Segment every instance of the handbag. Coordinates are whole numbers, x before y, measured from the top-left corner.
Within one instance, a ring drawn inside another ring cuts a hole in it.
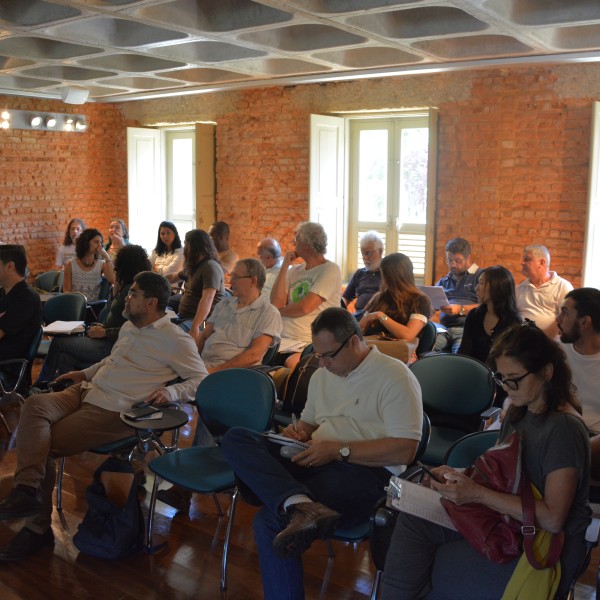
[[[563,538],[562,533],[551,536],[546,560],[538,559],[534,551],[534,541],[539,533],[547,533],[535,528],[535,503],[534,492],[541,498],[539,491],[531,485],[521,465],[521,440],[518,432],[513,432],[504,442],[489,449],[476,460],[464,473],[477,483],[492,490],[520,496],[523,509],[523,523],[477,502],[458,505],[445,498],[441,500],[444,507],[456,528],[472,547],[494,563],[506,564],[520,556],[524,549],[527,560],[534,569],[541,570],[552,567],[558,562],[562,548]]]
[[[478,503],[469,503],[458,505],[443,497],[441,502],[456,528],[471,546],[491,561],[501,564],[510,562],[522,554],[522,523],[493,509]],[[521,441],[518,432],[513,432],[504,442],[493,447],[477,458],[474,464],[463,473],[480,485],[496,491],[517,495],[521,495]]]

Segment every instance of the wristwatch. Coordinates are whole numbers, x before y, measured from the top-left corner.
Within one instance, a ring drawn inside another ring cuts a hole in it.
[[[458,314],[461,316],[465,316],[466,314],[465,308],[463,304],[462,306],[461,304],[460,309]]]
[[[347,444],[340,448],[339,453],[343,462],[347,462],[349,459],[351,452],[349,444]]]

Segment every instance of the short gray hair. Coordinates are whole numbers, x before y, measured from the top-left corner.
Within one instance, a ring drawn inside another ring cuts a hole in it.
[[[384,244],[382,239],[378,232],[374,231],[375,230],[370,230],[363,234],[360,239],[360,246],[364,243],[369,243],[369,242],[373,243],[376,249],[384,249]]]
[[[242,264],[245,266],[247,275],[253,277],[257,278],[257,287],[259,291],[263,289],[266,279],[266,271],[264,266],[257,259],[250,258],[238,260],[237,264]]]
[[[296,234],[296,238],[300,240],[303,244],[310,246],[315,253],[324,255],[327,250],[327,235],[322,225],[318,223],[310,222],[300,222],[297,228]]]
[[[548,250],[544,245],[533,244],[525,247],[524,252],[531,252],[534,257],[540,258],[544,259],[548,268],[550,267],[550,254]]]

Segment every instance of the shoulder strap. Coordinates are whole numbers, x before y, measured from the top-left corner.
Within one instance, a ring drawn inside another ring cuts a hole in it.
[[[541,570],[552,567],[557,563],[560,558],[564,541],[564,532],[553,534],[545,564],[539,563],[535,557],[533,549],[533,544],[536,533],[535,520],[535,500],[533,494],[531,485],[525,471],[522,472],[522,484],[521,495],[523,514],[523,524],[521,528],[523,539],[524,551],[531,566],[537,570]]]

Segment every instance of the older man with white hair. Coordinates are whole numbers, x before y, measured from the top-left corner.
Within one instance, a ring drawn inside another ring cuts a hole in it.
[[[276,239],[270,238],[263,238],[257,246],[257,255],[262,264],[265,268],[266,272],[266,279],[262,291],[263,295],[269,298],[274,283],[281,268],[283,262],[283,258],[280,245]]]
[[[303,222],[298,225],[294,239],[295,249],[286,252],[280,271],[271,291],[271,303],[280,310],[283,322],[283,332],[280,347],[280,359],[287,367],[292,368],[298,363],[302,349],[311,342],[311,324],[317,315],[328,307],[339,307],[341,296],[341,272],[339,266],[325,258],[327,247],[327,234],[319,223]],[[292,266],[292,262],[301,257],[304,263]]]
[[[527,278],[516,287],[516,294],[517,306],[523,318],[530,319],[550,337],[555,337],[558,332],[556,318],[559,314],[566,294],[573,289],[572,283],[558,276],[556,272],[550,270],[550,253],[544,245],[530,245],[524,248],[521,264],[521,271]]]
[[[345,306],[352,309],[355,314],[362,314],[367,304],[371,298],[379,289],[381,280],[381,276],[379,268],[383,255],[384,246],[383,241],[377,232],[372,230],[365,233],[360,240],[360,249],[364,265],[364,267],[357,270],[352,277],[345,290],[342,296],[342,300]],[[354,307],[350,306],[354,300]]]

